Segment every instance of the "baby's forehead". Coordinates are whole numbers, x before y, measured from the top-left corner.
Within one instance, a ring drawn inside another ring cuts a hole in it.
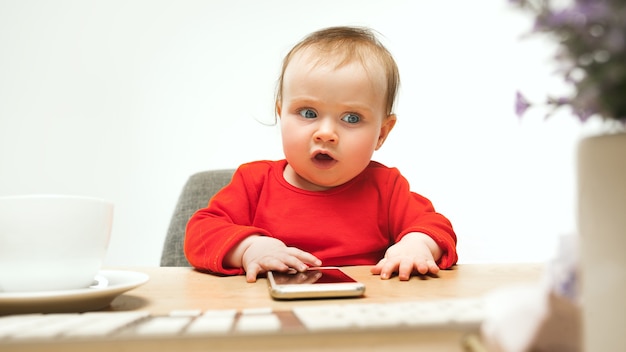
[[[291,66],[305,67],[309,70],[319,69],[336,70],[349,65],[357,65],[362,67],[369,77],[373,80],[381,79],[386,83],[386,70],[380,61],[375,58],[373,54],[365,55],[368,53],[350,52],[338,49],[332,50],[328,48],[315,46],[310,46],[301,49],[293,54],[286,68],[288,71]]]
[[[317,45],[309,45],[311,46],[304,47],[293,53],[292,60],[296,59],[303,60],[319,65],[329,65],[338,68],[345,65],[353,63],[358,63],[368,70],[378,66],[382,68],[381,62],[375,58],[375,54],[369,51],[364,48],[360,50],[348,50],[337,47]]]

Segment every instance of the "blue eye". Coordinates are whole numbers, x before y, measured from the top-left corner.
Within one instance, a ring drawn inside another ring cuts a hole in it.
[[[354,124],[359,122],[361,120],[360,116],[359,116],[355,114],[346,114],[342,119],[342,121],[344,121],[350,124]]]
[[[308,119],[316,118],[317,116],[316,112],[314,110],[308,109],[303,109],[299,111],[299,113],[300,115],[305,118]]]

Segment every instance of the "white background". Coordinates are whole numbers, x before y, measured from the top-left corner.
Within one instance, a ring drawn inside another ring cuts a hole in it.
[[[402,84],[397,108],[398,124],[375,159],[389,166],[397,166],[410,181],[413,190],[430,198],[437,209],[451,219],[458,235],[460,263],[485,262],[544,261],[552,256],[559,236],[575,230],[575,142],[587,131],[566,110],[544,121],[544,111],[533,110],[520,122],[513,112],[515,90],[521,89],[531,99],[542,100],[548,91],[564,90],[550,60],[555,48],[547,40],[519,38],[532,26],[531,18],[509,6],[509,1],[426,1],[378,0],[374,1],[210,0],[75,0],[0,0],[0,195],[44,193],[85,195],[109,199],[115,203],[115,219],[106,265],[158,266],[164,237],[181,188],[189,175],[202,170],[235,167],[250,160],[282,158],[279,127],[262,124],[273,121],[273,96],[282,58],[292,45],[311,31],[334,25],[365,25],[376,29],[400,66]]]

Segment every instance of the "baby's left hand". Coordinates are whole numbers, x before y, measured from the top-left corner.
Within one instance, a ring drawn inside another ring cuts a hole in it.
[[[378,262],[370,271],[374,274],[379,274],[382,279],[389,279],[393,273],[397,272],[400,280],[404,281],[409,280],[410,276],[414,273],[423,275],[428,274],[436,274],[440,271],[435,261],[441,257],[441,250],[431,237],[422,233],[409,233],[402,238],[399,242],[389,247],[385,253],[385,257]]]

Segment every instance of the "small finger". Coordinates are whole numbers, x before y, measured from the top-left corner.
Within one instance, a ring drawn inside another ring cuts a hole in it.
[[[260,268],[258,265],[251,265],[246,272],[246,281],[250,283],[252,283],[256,282],[257,276],[259,272]]]
[[[434,260],[428,260],[427,262],[429,270],[429,272],[433,274],[437,274],[438,273],[440,269]]]
[[[433,274],[437,274],[439,270],[439,268],[435,262],[436,261],[432,260],[429,259],[422,262],[419,262],[416,266],[416,270],[417,270],[419,274],[424,275],[429,273]]]
[[[322,265],[322,261],[320,259],[309,253],[296,248],[291,248],[291,250],[290,254],[294,256],[296,258],[304,265],[304,263],[308,263],[312,265],[313,266],[320,266]],[[306,266],[305,268],[302,270],[306,270]]]
[[[292,268],[299,272],[305,272],[308,268],[308,266],[304,263],[298,259],[294,257],[289,257],[284,260],[284,264],[285,264],[290,268]]]
[[[370,269],[370,272],[375,275],[379,275],[381,273],[382,267],[382,260],[381,260],[374,266]]]
[[[382,267],[380,275],[382,280],[383,279],[387,279],[391,278],[391,277],[398,266],[398,263],[392,260],[385,260]]]
[[[404,281],[405,281],[409,280],[414,268],[413,262],[409,260],[402,260],[400,263],[398,271],[399,279],[399,280]]]

